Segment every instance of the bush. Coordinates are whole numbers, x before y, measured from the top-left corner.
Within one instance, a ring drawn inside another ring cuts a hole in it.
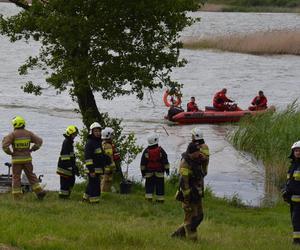
[[[287,167],[289,163],[288,157],[291,151],[291,145],[296,141],[300,139],[300,112],[298,104],[295,101],[284,110],[277,112],[266,112],[256,115],[243,118],[239,124],[237,129],[229,136],[231,141],[236,148],[240,150],[244,150],[251,153],[256,157],[264,162],[266,169],[266,173],[267,181],[270,181],[274,185],[278,187],[285,181],[286,177]]]

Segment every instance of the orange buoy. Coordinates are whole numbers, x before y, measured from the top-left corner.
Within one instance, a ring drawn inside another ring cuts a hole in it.
[[[177,106],[175,107],[180,106],[181,102],[181,95],[179,93],[175,92],[175,93],[171,95],[169,91],[170,90],[166,90],[164,93],[163,98],[163,100],[166,106],[169,107],[172,105]],[[169,95],[171,97],[170,100],[168,99]]]

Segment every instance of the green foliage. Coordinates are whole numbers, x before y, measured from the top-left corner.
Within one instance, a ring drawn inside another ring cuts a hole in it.
[[[68,86],[71,95],[76,99],[87,86],[93,91],[100,91],[104,99],[111,99],[115,96],[134,93],[142,99],[145,87],[151,90],[164,85],[179,85],[170,79],[169,75],[173,67],[181,67],[187,62],[179,58],[179,50],[182,46],[178,39],[180,31],[195,21],[186,15],[186,11],[192,11],[197,9],[200,1],[192,0],[148,0],[144,1],[136,0],[129,1],[113,0],[94,0],[90,1],[82,0],[73,0],[69,1],[53,0],[45,2],[34,0],[31,7],[14,16],[8,18],[0,17],[0,34],[9,36],[12,42],[22,39],[28,40],[33,39],[42,43],[39,55],[29,57],[26,63],[20,69],[20,73],[25,74],[36,67],[44,69],[47,74],[50,67],[52,73],[47,78],[47,82],[59,91],[64,91]]]
[[[299,140],[300,130],[299,124],[300,122],[300,112],[298,104],[295,101],[284,110],[277,112],[268,112],[253,116],[247,117],[240,122],[237,128],[230,137],[230,139],[235,146],[240,150],[244,150],[251,153],[256,157],[264,162],[266,166],[267,176],[273,183],[275,185],[279,187],[285,180],[288,163],[288,157],[290,153],[290,147],[295,141]]]
[[[225,199],[228,203],[229,204],[234,207],[243,208],[241,207],[246,207],[245,204],[244,205],[241,199],[237,193],[235,193],[230,197],[224,197],[224,201]]]
[[[20,87],[24,90],[24,92],[28,93],[32,93],[36,95],[40,95],[42,94],[42,90],[41,86],[34,85],[32,81],[27,82],[24,86]]]
[[[116,144],[120,151],[122,160],[128,165],[134,158],[141,148],[134,145],[135,141],[133,133],[126,137],[121,135],[120,120],[116,119],[108,119],[108,115],[99,112],[94,96],[94,92],[101,92],[103,99],[112,99],[116,96],[134,94],[142,100],[145,89],[153,90],[165,86],[173,88],[181,86],[176,82],[171,80],[170,75],[173,67],[183,67],[187,60],[179,58],[179,49],[183,46],[179,40],[179,32],[196,21],[187,15],[187,11],[197,10],[198,6],[201,1],[197,0],[133,0],[129,1],[117,0],[71,0],[67,1],[55,0],[48,1],[38,0],[33,0],[30,7],[25,4],[23,0],[13,0],[13,2],[25,9],[18,14],[7,18],[0,16],[0,34],[8,36],[12,42],[23,40],[30,42],[32,39],[40,42],[41,47],[38,55],[30,56],[24,65],[19,68],[19,74],[27,74],[29,70],[42,69],[47,77],[46,82],[56,89],[58,93],[68,90],[71,97],[78,105],[84,124],[88,128],[91,123],[97,121],[104,127],[109,126],[114,128],[116,133]],[[30,82],[23,86],[24,91],[30,93],[41,94],[42,87]],[[84,141],[85,133],[81,133]],[[82,144],[78,146],[82,151]]]

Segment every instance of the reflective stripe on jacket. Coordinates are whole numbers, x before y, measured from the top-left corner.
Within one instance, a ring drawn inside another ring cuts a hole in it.
[[[66,137],[64,141],[63,142],[61,150],[60,155],[57,166],[57,174],[64,176],[72,176],[75,174],[76,162],[74,151],[73,140],[71,137]]]
[[[290,167],[288,171],[287,177],[286,188],[287,192],[291,197],[293,202],[300,202],[300,161],[297,161],[293,160]]]
[[[105,167],[110,165],[111,163],[111,158],[107,155],[104,152],[102,148],[102,143],[100,138],[97,138],[92,135],[90,135],[87,142],[85,146],[85,164],[87,172],[92,173],[96,173],[103,174],[104,170]]]
[[[102,148],[103,148],[105,154],[109,156],[111,160],[111,164],[106,166],[105,165],[104,173],[109,174],[110,174],[115,171],[116,167],[116,165],[114,161],[114,150],[113,146],[111,142],[107,140],[103,140],[102,144]]]
[[[32,132],[23,128],[19,128],[21,129],[16,129],[8,135],[3,138],[2,143],[2,147],[4,151],[8,154],[12,155],[12,163],[15,164],[19,164],[28,163],[32,161],[31,155],[31,151],[33,151],[37,150],[41,147],[42,143],[42,139],[36,135]],[[31,148],[31,144],[35,144],[32,146]]]

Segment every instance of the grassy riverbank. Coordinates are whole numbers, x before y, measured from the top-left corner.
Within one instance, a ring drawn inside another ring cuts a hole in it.
[[[83,187],[78,185],[72,195],[72,199],[67,201],[57,200],[57,193],[50,193],[43,202],[37,201],[32,194],[27,194],[22,201],[14,202],[9,194],[0,195],[0,226],[1,230],[0,239],[0,249],[51,249],[183,249],[293,249],[291,242],[291,228],[287,205],[282,203],[273,208],[249,208],[241,206],[236,200],[228,201],[216,198],[208,193],[205,198],[205,219],[199,230],[199,242],[195,243],[184,240],[172,240],[169,235],[182,221],[183,214],[178,202],[174,201],[173,195],[175,191],[175,185],[167,184],[166,204],[151,204],[144,201],[141,187],[135,187],[134,193],[129,195],[107,194],[102,197],[100,204],[94,205],[79,203]]]
[[[218,49],[218,50],[252,54],[259,55],[289,54],[294,55],[300,55],[300,31],[270,31],[268,32],[259,32],[251,34],[238,34],[226,36],[222,36],[210,38],[188,40],[184,41],[184,48],[191,49]]]
[[[282,111],[274,113],[270,112],[259,115],[248,117],[242,120],[239,124],[238,128],[231,137],[232,142],[239,150],[243,150],[251,153],[256,157],[265,163],[267,180],[276,185],[279,186],[285,182],[289,162],[288,157],[291,151],[291,146],[295,141],[300,140],[300,113],[298,105],[294,104]]]

